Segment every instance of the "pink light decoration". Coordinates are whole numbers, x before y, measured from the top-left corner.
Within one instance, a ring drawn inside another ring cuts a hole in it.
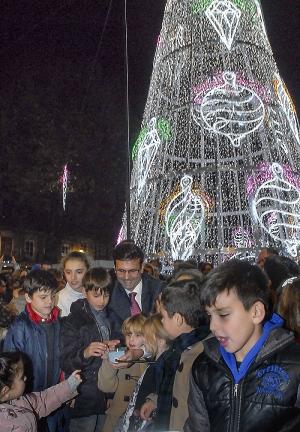
[[[163,44],[163,40],[160,34],[159,34],[157,38],[157,47],[161,47]]]
[[[216,72],[214,75],[202,83],[198,85],[193,88],[193,94],[195,95],[194,102],[201,105],[204,96],[211,90],[216,87],[224,85],[224,80],[223,78],[224,72]],[[270,97],[267,93],[266,89],[262,85],[257,82],[249,80],[244,76],[243,72],[236,72],[236,83],[248,88],[256,93],[261,99],[267,103],[270,102]]]
[[[269,180],[273,179],[272,165],[271,163],[263,162],[257,166],[257,167],[254,171],[254,173],[249,176],[246,182],[246,193],[248,198],[254,195],[258,187],[259,187],[264,183]],[[294,171],[290,167],[286,165],[282,165],[283,173],[284,178],[296,188],[300,191],[300,177],[296,175]]]
[[[122,242],[125,238],[125,234],[124,230],[123,225],[122,225],[119,232],[117,240],[117,245]]]

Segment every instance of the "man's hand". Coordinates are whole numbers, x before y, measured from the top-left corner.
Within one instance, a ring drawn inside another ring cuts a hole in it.
[[[140,417],[144,420],[148,420],[151,418],[152,414],[156,407],[153,401],[148,399],[142,406],[140,410]]]
[[[84,358],[87,359],[91,357],[101,357],[108,351],[108,347],[106,343],[102,342],[92,342],[84,351]]]

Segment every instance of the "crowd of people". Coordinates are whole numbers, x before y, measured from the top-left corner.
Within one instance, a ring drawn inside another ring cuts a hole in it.
[[[0,377],[0,431],[81,432],[162,432],[166,431],[189,432],[255,432],[300,431],[300,269],[296,262],[272,248],[262,248],[255,263],[233,259],[215,267],[209,262],[175,261],[173,274],[167,277],[161,274],[160,260],[144,261],[143,251],[131,241],[125,240],[115,247],[113,255],[114,269],[109,271],[98,267],[91,267],[86,254],[75,251],[63,258],[61,270],[37,268],[0,274],[0,326],[1,330]]]

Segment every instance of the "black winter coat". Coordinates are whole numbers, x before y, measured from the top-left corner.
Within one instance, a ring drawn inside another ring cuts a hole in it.
[[[61,326],[60,353],[61,367],[68,377],[74,370],[80,369],[82,371],[83,383],[78,387],[79,396],[76,397],[74,407],[71,413],[71,417],[79,417],[100,414],[104,414],[106,409],[106,398],[104,393],[99,390],[97,385],[98,371],[102,361],[100,357],[93,357],[85,359],[83,353],[85,348],[92,342],[102,342],[103,340],[101,332],[97,322],[86,300],[79,299],[72,304],[70,314],[66,317],[62,319]]]
[[[204,341],[205,351],[197,357],[193,365],[188,405],[189,409],[189,418],[184,428],[184,432],[300,432],[300,345],[296,344],[293,335],[285,330],[280,328],[272,331],[269,337],[249,369],[246,375],[238,384],[234,384],[231,372],[221,357],[218,341],[214,338]]]
[[[124,339],[121,330],[122,325],[124,320],[131,316],[130,307],[130,300],[125,290],[117,279],[116,279],[112,292],[108,306],[108,314],[112,327],[112,339],[119,339],[124,343]],[[164,283],[161,281],[150,276],[143,272],[142,277],[142,293],[141,298],[142,308],[142,312],[146,317],[154,310],[155,302],[162,290]]]

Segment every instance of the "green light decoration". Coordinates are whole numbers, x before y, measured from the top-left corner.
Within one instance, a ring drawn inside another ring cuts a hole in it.
[[[212,1],[213,0],[196,0],[192,5],[192,13],[196,14],[203,11],[204,10],[209,6]]]
[[[255,14],[256,12],[256,6],[257,5],[253,4],[253,0],[227,0],[230,2],[234,4],[243,12],[251,14]],[[215,1],[216,0],[196,0],[192,5],[192,12],[195,14],[206,10],[209,5]]]
[[[198,260],[219,263],[233,256],[246,259],[253,258],[262,247],[273,246],[290,255],[300,254],[300,197],[296,204],[290,199],[300,191],[291,180],[295,173],[300,172],[300,135],[295,109],[275,62],[265,28],[260,0],[167,0],[160,36],[161,43],[157,46],[141,130],[132,150],[133,165],[130,189],[131,238],[143,249],[147,257],[163,257],[167,260],[194,258]],[[266,176],[260,175],[262,162],[273,169]],[[123,217],[123,231],[126,239],[126,216]],[[251,182],[251,197],[247,191]],[[247,242],[242,239],[247,232]],[[295,193],[291,198],[289,190]]]
[[[143,142],[148,131],[147,127],[141,129],[137,139],[134,144],[132,150],[132,160],[135,161],[137,156],[139,145]]]
[[[162,118],[157,121],[157,130],[158,134],[162,141],[163,140],[167,141],[172,138],[172,133],[170,125],[170,123],[166,120]],[[146,136],[149,131],[148,127],[143,127],[145,128],[142,128],[137,139],[134,144],[132,150],[132,160],[135,161],[138,153],[139,147],[144,141]]]
[[[161,139],[167,141],[171,139],[172,135],[170,124],[167,120],[163,119],[159,119],[157,123],[157,127],[158,133]]]

